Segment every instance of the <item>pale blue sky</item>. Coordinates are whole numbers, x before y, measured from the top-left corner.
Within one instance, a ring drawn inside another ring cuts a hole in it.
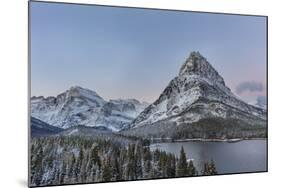
[[[172,78],[177,75],[180,67],[191,51],[200,51],[224,78],[227,84],[235,93],[235,87],[244,82],[253,82],[261,84],[266,88],[266,17],[261,17],[229,15],[157,10],[107,7],[31,2],[31,90],[31,95],[41,95],[45,96],[56,95],[74,85],[78,85],[94,90],[105,99],[126,98],[134,98],[144,101],[153,102],[160,94]],[[255,91],[238,93],[246,100],[251,99],[259,95],[265,95],[265,88],[261,91]]]

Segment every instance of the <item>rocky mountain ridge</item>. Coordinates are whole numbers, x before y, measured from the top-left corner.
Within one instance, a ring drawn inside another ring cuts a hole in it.
[[[134,99],[122,99],[112,100],[106,101],[95,92],[78,86],[75,86],[64,92],[55,97],[31,97],[31,116],[41,120],[51,125],[61,128],[67,128],[80,125],[84,126],[95,127],[104,127],[115,132],[120,130],[127,126],[147,105],[147,103],[142,103]]]

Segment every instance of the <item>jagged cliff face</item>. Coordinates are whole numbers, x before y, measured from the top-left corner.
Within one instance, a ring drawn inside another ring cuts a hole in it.
[[[176,126],[189,125],[204,119],[220,119],[222,123],[230,120],[239,122],[240,126],[243,122],[247,123],[247,126],[256,125],[264,127],[266,126],[266,111],[248,104],[238,99],[225,84],[224,80],[205,58],[198,52],[192,52],[180,69],[178,76],[173,79],[164,90],[158,99],[144,110],[130,125],[131,129],[129,132],[143,132],[140,130],[144,129],[149,132],[157,125],[172,124]],[[165,126],[161,126],[161,130],[159,127],[159,132],[163,129],[165,133]]]
[[[72,87],[68,90],[60,94],[56,97],[31,97],[31,116],[34,117],[51,125],[62,128],[67,128],[81,125],[85,126],[94,127],[103,127],[110,130],[114,131],[118,131],[122,129],[128,125],[147,105],[146,103],[141,103],[134,99],[122,99],[106,101],[95,92],[88,89],[83,88],[76,86],[77,87]]]

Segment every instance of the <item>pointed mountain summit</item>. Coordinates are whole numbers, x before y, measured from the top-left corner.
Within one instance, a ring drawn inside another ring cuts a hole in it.
[[[204,79],[212,80],[215,84],[219,84],[220,85],[225,86],[224,80],[205,58],[198,52],[191,52],[190,56],[186,59],[185,63],[181,66],[179,73],[179,77],[184,77],[197,76],[201,78],[206,78]]]
[[[209,125],[214,124],[222,129],[217,131],[221,137],[230,137],[230,130],[228,133],[226,128],[233,126],[237,131],[231,136],[238,136],[239,130],[243,129],[247,130],[245,134],[249,136],[256,135],[256,131],[248,130],[256,126],[264,129],[266,126],[266,111],[246,103],[238,99],[225,84],[224,80],[206,59],[198,52],[192,52],[181,67],[178,76],[173,79],[164,90],[157,100],[146,108],[130,125],[131,130],[127,130],[127,133],[147,137],[177,137],[179,133],[178,130],[185,134],[183,138],[192,137],[209,137],[210,129],[215,128]],[[201,124],[195,128],[201,131],[191,137],[194,124]]]

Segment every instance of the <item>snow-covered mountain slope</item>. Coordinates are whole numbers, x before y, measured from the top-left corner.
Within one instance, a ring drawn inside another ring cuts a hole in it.
[[[67,128],[80,125],[94,127],[104,127],[113,131],[119,131],[125,127],[147,106],[146,103],[141,103],[134,99],[124,99],[106,101],[95,92],[81,87],[76,86],[71,88],[65,92],[60,94],[56,97],[31,97],[31,115],[36,118],[48,123],[54,126],[62,128]]]
[[[74,126],[63,130],[56,135],[58,136],[72,136],[89,137],[93,139],[100,140],[110,140],[114,142],[123,143],[121,144],[127,145],[128,143],[132,143],[137,141],[138,140],[132,137],[127,137],[116,132],[108,131],[106,128],[102,127],[98,127],[78,126]]]
[[[259,107],[263,109],[267,109],[267,98],[264,96],[259,96],[259,98],[258,96],[255,104],[255,106]]]
[[[266,125],[266,111],[257,107],[248,104],[237,98],[225,84],[224,80],[205,58],[198,52],[192,52],[180,69],[179,75],[172,80],[164,90],[158,99],[152,104],[147,107],[130,125],[130,130],[127,130],[128,133],[132,132],[137,133],[143,132],[143,135],[148,134],[147,132],[152,131],[152,126],[157,126],[158,132],[163,129],[165,130],[164,124],[175,125],[175,126],[190,125],[196,122],[199,122],[204,119],[213,119],[228,120],[239,121],[240,127],[244,121],[247,125],[259,125],[265,127]]]
[[[59,133],[63,131],[63,129],[56,127],[50,125],[44,122],[33,117],[31,117],[31,137],[39,136],[54,135]]]

